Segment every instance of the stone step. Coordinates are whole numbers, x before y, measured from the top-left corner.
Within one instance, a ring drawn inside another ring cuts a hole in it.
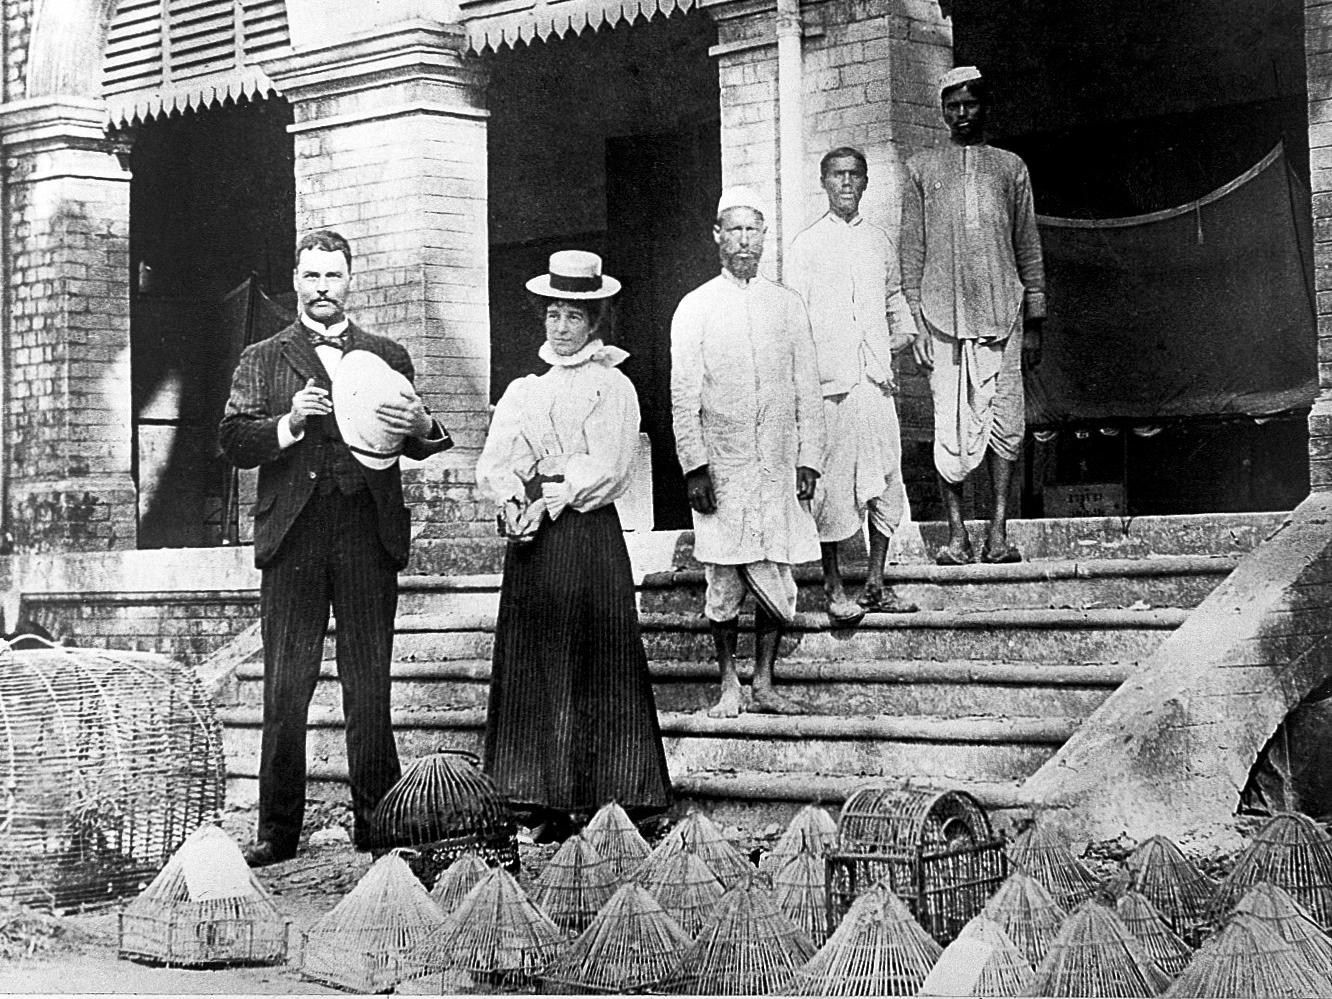
[[[877,714],[1041,717],[1050,715],[1085,717],[1133,670],[1131,664],[1053,664],[958,660],[950,661],[890,661],[782,662],[777,673],[780,689],[815,714],[868,715]],[[393,664],[393,706],[407,710],[485,709],[491,664],[486,660],[455,660]],[[657,709],[663,712],[689,712],[709,707],[717,698],[717,671],[709,662],[668,661],[650,663]],[[261,704],[262,664],[251,662],[237,668],[237,683],[229,687],[226,704]],[[337,707],[342,700],[333,662],[323,663],[312,703],[321,707]],[[751,665],[740,663],[741,680],[750,681]]]
[[[965,610],[1029,607],[1194,607],[1236,566],[1234,556],[1168,555],[1140,559],[1060,560],[993,566],[940,567],[931,564],[889,565],[887,578],[895,596],[922,609]],[[403,576],[400,584],[399,611],[403,614],[454,614],[473,617],[497,614],[500,574],[463,576]],[[702,606],[705,583],[702,569],[643,573],[637,600],[642,612],[692,613]],[[796,569],[799,608],[811,612],[827,608],[817,567],[801,566]],[[852,567],[844,574],[849,586],[859,587],[865,579],[864,567]]]
[[[1143,659],[1186,617],[1186,610],[1172,608],[1139,610],[1022,608],[990,611],[923,611],[911,614],[870,614],[854,629],[830,630],[824,613],[801,613],[783,641],[782,658],[814,661],[884,659],[950,660],[963,658],[1055,662],[1129,662]],[[493,647],[493,618],[444,615],[404,615],[398,619],[395,656],[403,662],[490,658]],[[710,660],[714,645],[705,619],[700,615],[646,613],[640,616],[648,660]],[[742,617],[741,656],[752,655],[752,622]],[[329,639],[325,657],[333,656],[333,638]]]

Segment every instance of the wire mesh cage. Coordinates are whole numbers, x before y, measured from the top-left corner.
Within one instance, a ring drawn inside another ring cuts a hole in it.
[[[801,853],[806,853],[821,858],[831,849],[836,840],[837,827],[835,822],[825,809],[815,804],[809,804],[802,807],[793,818],[772,850],[762,855],[758,863],[759,871],[773,877],[792,858]]]
[[[438,877],[430,892],[430,897],[444,914],[452,913],[471,890],[488,872],[490,868],[478,855],[469,851],[456,858]]]
[[[986,904],[982,912],[1001,926],[1033,966],[1039,965],[1067,917],[1067,913],[1038,881],[1023,871],[1013,871]]]
[[[726,890],[712,871],[700,857],[685,851],[677,845],[667,848],[660,845],[635,873],[632,880],[649,891],[662,907],[681,927],[691,939],[696,936]]]
[[[959,934],[943,951],[922,984],[918,995],[934,997],[1010,997],[1022,995],[1034,976],[1034,969],[1000,925],[982,913],[970,921]]]
[[[1017,839],[1008,850],[1009,866],[1026,871],[1038,880],[1064,909],[1072,911],[1091,898],[1098,888],[1098,880],[1078,859],[1061,836],[1047,825],[1037,822]]]
[[[1332,977],[1332,940],[1317,925],[1306,910],[1285,891],[1266,882],[1259,882],[1247,891],[1235,908],[1235,913],[1245,913],[1265,923],[1276,931],[1299,952],[1318,973]]]
[[[627,878],[650,853],[651,849],[623,808],[617,802],[610,802],[598,810],[582,831],[584,837],[608,863],[616,876],[622,879]]]
[[[914,996],[941,952],[940,945],[921,927],[907,906],[881,881],[856,898],[841,923],[814,957],[797,970],[784,992],[798,995],[836,995],[859,996],[883,995]]]
[[[464,852],[475,852],[486,862],[518,868],[516,819],[491,780],[480,769],[480,761],[474,754],[453,750],[443,750],[414,761],[378,803],[371,817],[371,846],[376,852],[404,846],[413,848],[415,855],[408,863],[427,888],[432,887],[440,872]]]
[[[558,926],[567,933],[575,936],[583,932],[600,909],[614,894],[619,882],[613,870],[592,845],[579,834],[568,838],[545,866],[532,887],[532,900]]]
[[[1332,929],[1332,837],[1307,816],[1297,813],[1279,813],[1264,824],[1213,896],[1208,913],[1214,923],[1221,924],[1248,889],[1262,880],[1283,889],[1304,907],[1324,931]]]
[[[403,960],[405,954],[443,923],[445,917],[397,850],[381,857],[343,899],[304,933],[300,965],[302,977],[357,993],[375,993],[393,988],[409,971]]]
[[[919,922],[941,943],[949,942],[981,908],[1005,878],[1006,864],[1002,840],[995,834],[982,807],[965,792],[918,785],[877,783],[856,788],[846,799],[838,819],[836,843],[827,856],[827,901],[830,925],[836,925],[855,897],[881,880],[907,905]]]
[[[1280,997],[1318,997],[1332,995],[1332,981],[1312,968],[1288,941],[1262,921],[1247,913],[1235,913],[1222,930],[1204,942],[1185,969],[1165,993],[1166,999],[1213,999],[1217,997],[1242,997],[1246,999],[1276,999]]]
[[[1198,944],[1201,930],[1207,919],[1207,909],[1219,885],[1195,866],[1173,841],[1163,836],[1153,836],[1141,843],[1125,862],[1130,876],[1129,887],[1139,893],[1155,906],[1161,917],[1180,938],[1193,945]]]
[[[1140,942],[1111,908],[1096,901],[1088,901],[1067,919],[1039,965],[1026,994],[1032,996],[1069,997],[1155,997],[1170,985],[1170,978],[1153,962]]]
[[[142,889],[194,829],[216,818],[222,803],[224,772],[221,733],[212,705],[191,668],[158,655],[60,647],[14,650],[0,641],[0,778],[5,792],[0,800],[0,898],[54,911],[110,904]]]
[[[548,994],[625,994],[655,990],[672,971],[691,942],[690,938],[645,888],[632,883],[621,886],[569,949],[549,966],[541,976],[540,992]]]
[[[289,923],[279,912],[270,895],[248,867],[237,844],[217,826],[205,824],[188,837],[144,891],[120,912],[118,922],[118,952],[121,957],[173,965],[197,967],[250,964],[281,964],[287,957]]]
[[[1176,977],[1187,964],[1192,955],[1192,949],[1161,918],[1158,912],[1148,899],[1136,892],[1128,891],[1115,904],[1116,912],[1124,923],[1143,945],[1148,955],[1159,968],[1172,978]]]
[[[762,995],[779,991],[790,983],[796,971],[812,957],[816,950],[811,940],[782,913],[770,891],[761,885],[756,877],[729,889],[711,913],[697,937],[683,953],[679,963],[662,986],[666,992],[700,995]]]

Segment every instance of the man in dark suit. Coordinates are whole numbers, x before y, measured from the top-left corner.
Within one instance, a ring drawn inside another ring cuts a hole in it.
[[[397,597],[397,573],[408,561],[410,519],[396,461],[382,471],[362,465],[341,438],[331,401],[332,376],[345,350],[369,350],[410,381],[414,373],[407,351],[394,341],[367,332],[348,321],[343,308],[351,281],[352,253],[346,240],[333,231],[316,231],[299,241],[293,282],[300,307],[296,323],[243,351],[218,433],[223,452],[236,466],[260,468],[255,513],[255,563],[262,570],[261,607],[265,668],[258,835],[244,853],[251,866],[263,866],[295,855],[305,807],[307,715],[320,667],[330,608],[337,619],[337,667],[342,690],[356,846],[368,846],[370,816],[381,795],[401,776],[390,718],[390,665]],[[402,454],[420,460],[452,445],[414,391],[379,405],[375,413],[385,429],[403,437]]]

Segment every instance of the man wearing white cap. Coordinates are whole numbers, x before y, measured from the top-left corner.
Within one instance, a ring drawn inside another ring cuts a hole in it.
[[[721,675],[721,698],[708,712],[715,717],[735,717],[741,710],[740,686],[734,663],[740,605],[747,591],[755,597],[756,653],[751,710],[797,714],[801,708],[773,690],[773,671],[783,627],[794,621],[797,591],[790,566],[819,558],[818,533],[809,510],[821,466],[825,431],[817,364],[805,309],[798,295],[758,275],[766,227],[761,200],[748,188],[730,188],[722,194],[713,231],[723,272],[684,297],[674,315],[671,334],[673,422],[678,456],[686,478],[686,493],[693,512],[696,557],[704,564],[707,580],[705,611],[713,634]]]
[[[1041,325],[1045,312],[1043,261],[1028,171],[1019,156],[986,145],[984,131],[985,91],[980,71],[970,66],[953,68],[940,79],[941,106],[951,140],[941,147],[916,154],[907,163],[900,242],[903,287],[918,328],[912,350],[918,363],[929,369],[934,405],[934,459],[940,477],[949,525],[949,541],[934,556],[940,564],[957,565],[975,560],[962,515],[962,484],[987,457],[994,492],[991,520],[979,560],[990,563],[1017,562],[1022,556],[1006,537],[1008,491],[1025,432],[1023,368],[1039,364]]]
[[[820,161],[820,179],[828,201],[828,211],[794,238],[785,263],[784,279],[806,303],[814,336],[827,430],[823,469],[813,510],[819,530],[829,617],[835,625],[854,626],[869,611],[910,612],[917,608],[885,595],[884,576],[889,540],[906,513],[907,499],[901,472],[900,432],[894,397],[892,352],[905,348],[914,338],[915,324],[901,290],[898,257],[887,232],[860,216],[859,206],[868,184],[867,160],[861,150],[846,146],[831,149]],[[839,565],[839,543],[858,536],[868,518],[869,560],[866,584],[857,601],[847,597]]]
[[[412,389],[413,368],[406,349],[392,340],[369,333],[347,320],[343,307],[351,279],[351,248],[341,234],[321,229],[298,242],[293,282],[300,308],[297,322],[242,352],[219,430],[221,448],[233,465],[260,468],[255,511],[255,564],[261,571],[261,624],[264,653],[264,699],[257,838],[244,852],[250,866],[262,866],[294,856],[304,820],[307,710],[318,678],[331,607],[337,618],[337,666],[342,692],[356,846],[369,848],[371,812],[401,774],[390,719],[390,666],[397,598],[397,573],[408,560],[410,516],[404,502],[397,452],[419,460],[446,449],[452,443]],[[348,422],[342,408],[359,414]]]

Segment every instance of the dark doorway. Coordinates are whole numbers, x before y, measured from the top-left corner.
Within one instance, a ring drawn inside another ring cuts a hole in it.
[[[670,325],[675,308],[686,293],[717,274],[717,252],[711,236],[713,207],[720,192],[721,164],[715,130],[699,129],[688,133],[619,137],[606,141],[608,254],[620,271],[626,288],[621,296],[617,341],[632,355],[623,368],[638,389],[644,430],[651,440],[654,475],[653,490],[656,529],[687,528],[691,522],[675,451],[670,400]]]

